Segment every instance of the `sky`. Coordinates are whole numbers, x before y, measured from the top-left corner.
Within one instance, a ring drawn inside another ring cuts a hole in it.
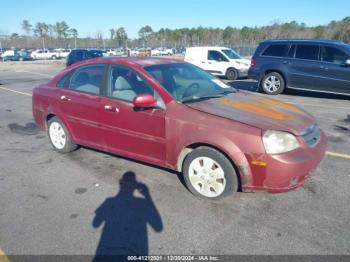
[[[0,20],[0,34],[22,33],[21,24],[25,18],[33,25],[38,22],[52,23],[65,20],[69,26],[78,30],[80,36],[95,36],[98,31],[103,32],[105,38],[109,38],[109,29],[123,26],[127,31],[129,38],[136,38],[138,30],[145,25],[150,25],[156,31],[163,27],[171,28],[194,27],[200,26],[207,27],[224,27],[229,26],[241,28],[245,26],[257,26],[268,25],[274,22],[288,22],[292,21],[303,22],[309,26],[324,25],[333,20],[340,20],[350,15],[350,0],[293,0],[289,1],[275,0],[174,0],[101,0],[97,1],[85,0],[13,0],[9,1],[2,1],[0,8],[1,13]]]

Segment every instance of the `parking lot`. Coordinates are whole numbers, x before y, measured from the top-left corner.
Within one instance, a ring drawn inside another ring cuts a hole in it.
[[[59,154],[53,151],[45,133],[37,129],[32,118],[31,97],[32,89],[52,78],[64,66],[63,62],[52,61],[40,62],[36,61],[27,63],[0,63],[0,178],[0,249],[9,254],[83,254],[94,255],[98,246],[118,250],[128,250],[132,253],[140,248],[151,254],[350,254],[350,189],[350,97],[323,95],[308,93],[288,92],[275,98],[297,105],[314,115],[321,128],[326,132],[328,139],[327,154],[311,178],[300,188],[292,192],[280,194],[254,193],[241,193],[217,202],[206,201],[196,198],[187,191],[176,173],[117,156],[85,148],[66,155]],[[128,179],[131,173],[135,174],[136,180],[146,185],[152,198],[140,203],[120,204],[119,213],[112,213],[106,200],[113,206],[121,202],[130,203],[126,196],[118,194],[121,188],[131,186],[133,182]],[[249,79],[230,82],[233,87],[255,92],[257,84]],[[136,225],[127,219],[130,212],[139,213],[139,220]],[[112,240],[123,238],[123,247]]]

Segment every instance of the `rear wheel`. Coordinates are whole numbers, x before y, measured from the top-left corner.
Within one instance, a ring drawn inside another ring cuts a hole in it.
[[[280,74],[276,72],[273,72],[266,74],[263,78],[261,82],[261,88],[264,93],[271,95],[275,95],[279,94],[283,92],[285,87],[285,83],[284,79],[281,74]]]
[[[229,195],[238,190],[238,179],[234,168],[229,160],[220,152],[210,147],[199,147],[191,152],[186,158],[183,165],[183,174],[186,185],[191,192],[193,194],[202,198],[209,199],[219,199]]]
[[[226,73],[226,78],[229,80],[236,80],[238,77],[238,72],[237,70],[233,68],[229,68]]]
[[[48,122],[48,134],[51,144],[54,148],[57,151],[61,153],[67,153],[73,151],[77,149],[77,145],[72,142],[69,134],[63,122],[56,117],[52,117]]]
[[[54,55],[50,58],[53,60],[56,60],[57,57]]]

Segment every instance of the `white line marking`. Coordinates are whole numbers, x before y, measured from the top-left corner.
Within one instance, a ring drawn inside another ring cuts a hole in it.
[[[19,71],[14,71],[17,73],[26,73],[39,75],[52,78],[54,75],[53,75],[42,73],[33,72],[29,71],[21,70]]]
[[[11,89],[6,88],[4,87],[0,87],[0,89],[16,93],[27,96],[32,96],[32,94],[24,92],[18,91]]]

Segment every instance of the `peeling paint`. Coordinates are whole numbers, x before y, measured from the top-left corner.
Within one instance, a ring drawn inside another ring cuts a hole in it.
[[[219,101],[220,104],[246,111],[262,116],[281,120],[292,120],[292,118],[290,115],[284,114],[267,106],[267,105],[263,103],[245,102],[233,100],[225,98],[221,98]]]
[[[297,107],[289,103],[283,102],[277,100],[261,97],[254,97],[255,100],[265,105],[267,105],[276,106],[287,110],[291,112],[302,114],[306,114],[304,112]]]

